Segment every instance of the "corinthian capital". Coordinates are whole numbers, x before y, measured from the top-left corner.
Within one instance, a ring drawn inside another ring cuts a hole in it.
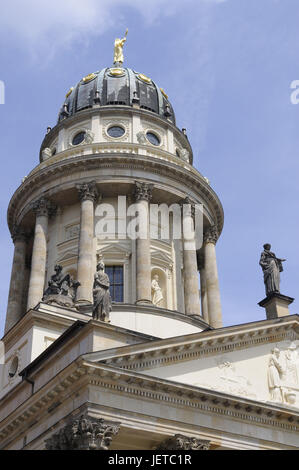
[[[79,196],[80,201],[90,200],[94,202],[95,202],[99,195],[96,185],[95,181],[90,181],[92,182],[87,182],[80,185],[77,185],[77,188]]]
[[[211,243],[216,244],[217,241],[219,237],[219,234],[216,226],[214,225],[212,226],[210,226],[204,233],[204,243]]]
[[[117,435],[120,427],[120,423],[115,423],[82,415],[79,419],[73,421],[61,429],[46,440],[46,450],[108,450],[112,440],[113,436]]]
[[[154,185],[149,183],[135,181],[135,185],[134,196],[136,202],[138,202],[142,200],[148,201],[149,202],[152,198],[152,190]]]
[[[184,205],[189,206],[191,210],[190,215],[194,220],[195,218],[195,202],[190,199],[188,195],[187,197],[179,201],[179,203],[182,209],[183,209]],[[183,214],[184,216],[184,211]]]
[[[210,446],[210,441],[203,440],[178,434],[174,435],[174,436],[167,439],[160,444],[155,450],[209,450]]]
[[[33,203],[32,206],[33,211],[35,212],[37,216],[41,216],[42,215],[46,216],[50,216],[54,215],[58,207],[49,200],[47,198],[41,197],[41,198]]]
[[[25,230],[21,227],[17,225],[14,225],[12,229],[11,236],[14,243],[18,241],[27,241],[28,235]]]

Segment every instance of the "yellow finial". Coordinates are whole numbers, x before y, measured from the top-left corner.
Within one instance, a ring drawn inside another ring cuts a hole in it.
[[[128,33],[128,29],[126,29],[125,35],[123,39],[118,39],[120,38],[115,39],[114,48],[114,64],[121,64],[124,62],[123,49],[126,39]]]

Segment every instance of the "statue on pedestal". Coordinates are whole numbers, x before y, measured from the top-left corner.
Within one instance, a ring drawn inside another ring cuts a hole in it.
[[[273,293],[280,293],[280,274],[283,270],[282,262],[287,260],[277,258],[275,254],[271,250],[271,244],[264,244],[264,250],[261,255],[259,263],[263,270],[265,287],[267,296]]]
[[[99,262],[97,266],[97,271],[94,276],[93,295],[94,302],[93,307],[93,318],[97,320],[105,321],[110,322],[110,312],[112,309],[112,303],[110,294],[109,289],[110,285],[110,281],[108,275],[104,271],[105,266],[103,262]]]
[[[43,301],[47,303],[56,303],[63,306],[69,307],[73,306],[76,296],[77,290],[80,284],[78,281],[73,280],[69,273],[65,275],[62,272],[62,266],[57,264],[54,269],[56,273],[52,275],[47,288],[44,293],[43,297]]]

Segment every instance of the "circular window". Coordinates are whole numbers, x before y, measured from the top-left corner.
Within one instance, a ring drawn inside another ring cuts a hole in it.
[[[9,377],[14,377],[17,371],[19,363],[18,357],[16,355],[12,361],[9,368]]]
[[[55,147],[52,151],[52,156],[54,156],[55,155],[57,151]]]
[[[153,145],[158,146],[160,145],[160,141],[159,137],[155,134],[151,132],[147,132],[146,135],[147,138],[149,142]]]
[[[125,134],[125,130],[120,126],[111,126],[113,127],[109,127],[109,130],[108,128],[107,132],[110,137],[117,138],[123,136]]]
[[[78,133],[74,136],[74,137],[72,141],[72,145],[74,145],[74,146],[78,145],[84,141],[86,133],[82,131]]]
[[[176,155],[179,159],[181,157],[180,153],[178,149],[176,149]]]

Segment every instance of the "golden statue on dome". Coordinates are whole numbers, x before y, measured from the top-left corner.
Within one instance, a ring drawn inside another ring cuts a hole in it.
[[[126,41],[126,38],[128,33],[128,29],[127,28],[125,34],[124,38],[120,39],[119,38],[115,39],[114,48],[114,64],[117,65],[121,65],[124,61],[123,48]]]

